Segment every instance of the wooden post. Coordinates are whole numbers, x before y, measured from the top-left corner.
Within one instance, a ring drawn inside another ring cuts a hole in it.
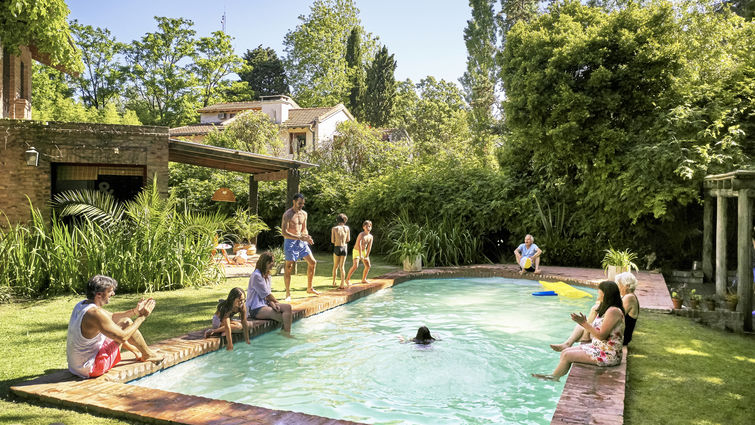
[[[714,282],[713,275],[713,206],[714,198],[705,195],[704,200],[703,233],[702,266],[705,282]]]
[[[290,208],[295,194],[299,193],[300,189],[300,175],[299,170],[295,169],[289,169],[287,175],[287,196],[285,209]]]
[[[746,189],[740,189],[738,192],[738,225],[737,250],[738,256],[737,279],[738,283],[737,290],[739,298],[738,311],[744,313],[744,331],[752,331],[752,322],[753,280],[751,260],[751,254],[752,244],[751,240],[752,226],[752,212],[750,206],[750,191]]]
[[[249,177],[249,201],[248,199],[250,213],[258,216],[259,204],[259,200],[258,196],[259,184],[254,178],[254,175],[250,174]],[[257,236],[255,236],[253,241],[249,241],[257,247]]]
[[[726,296],[727,282],[726,240],[727,204],[727,198],[718,194],[717,199],[716,224],[715,271],[716,294],[721,297]]]

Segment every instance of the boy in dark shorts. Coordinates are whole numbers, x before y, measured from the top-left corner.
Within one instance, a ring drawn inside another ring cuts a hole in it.
[[[348,243],[350,240],[350,230],[346,224],[348,219],[346,215],[342,213],[337,216],[337,225],[331,229],[331,241],[334,245],[333,252],[333,259],[332,286],[335,286],[337,270],[340,270],[341,282],[339,289],[344,289],[347,285],[345,277],[345,261],[348,250]]]

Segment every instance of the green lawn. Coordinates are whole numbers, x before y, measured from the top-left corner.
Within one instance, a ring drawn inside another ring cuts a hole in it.
[[[754,414],[752,404],[755,394],[755,339],[711,330],[679,317],[643,313],[630,351],[626,417],[626,424],[669,423],[716,424],[750,423]],[[45,300],[0,306],[0,424],[17,424],[48,425],[54,421],[69,424],[119,424],[130,423],[66,409],[57,409],[19,399],[8,394],[11,385],[66,367],[65,346],[67,323],[72,307],[82,297],[66,296]],[[158,303],[155,312],[141,327],[148,341],[153,342],[208,326],[217,299],[226,296],[231,287],[238,286],[246,288],[246,278],[236,278],[214,287],[191,288],[153,294]],[[329,288],[332,257],[327,254],[316,254],[319,261],[314,288],[325,290]],[[300,265],[299,275],[294,277],[292,287],[294,301],[306,297],[306,265]],[[139,296],[116,294],[109,307],[113,310],[124,310],[133,306]],[[397,269],[376,256],[373,276]],[[283,278],[277,275],[273,280],[275,296],[283,296]]]

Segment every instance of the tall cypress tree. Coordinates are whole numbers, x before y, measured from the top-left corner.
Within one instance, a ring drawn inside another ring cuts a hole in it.
[[[346,104],[351,113],[360,121],[364,120],[363,105],[363,100],[365,89],[365,73],[363,65],[363,54],[361,41],[362,37],[361,32],[361,27],[355,26],[352,30],[347,42],[346,53],[346,60],[350,75],[350,80],[351,86],[348,98]]]
[[[467,26],[464,31],[464,39],[468,53],[467,60],[467,69],[460,81],[465,92],[466,101],[471,105],[471,112],[468,116],[478,154],[482,156],[489,154],[492,140],[492,132],[495,121],[493,114],[493,106],[496,100],[495,95],[496,67],[495,57],[496,53],[496,27],[494,19],[494,6],[495,0],[470,0],[470,5],[472,9],[472,19],[467,22]]]
[[[381,127],[387,125],[391,115],[396,94],[396,85],[394,73],[397,64],[392,54],[389,55],[387,47],[383,46],[378,52],[367,71],[366,75],[367,87],[364,99],[364,112],[366,121],[375,127]]]
[[[282,62],[278,57],[275,51],[271,48],[260,45],[253,50],[248,50],[244,53],[243,58],[248,68],[238,73],[241,81],[246,81],[257,97],[262,96],[283,94],[288,95],[290,92],[288,81]]]

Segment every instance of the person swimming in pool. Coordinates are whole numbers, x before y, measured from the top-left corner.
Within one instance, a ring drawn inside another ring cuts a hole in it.
[[[418,330],[416,335],[413,339],[406,340],[401,336],[399,337],[402,343],[405,342],[413,342],[417,344],[426,345],[430,344],[438,339],[432,337],[428,327],[422,325]]]

